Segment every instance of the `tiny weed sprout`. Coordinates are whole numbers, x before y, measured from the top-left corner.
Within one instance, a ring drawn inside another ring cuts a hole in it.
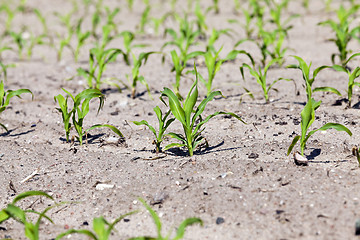
[[[270,67],[278,61],[277,59],[272,59],[263,69],[259,66],[257,71],[255,65],[252,66],[252,67],[245,63],[244,62],[242,66],[240,66],[240,71],[243,79],[245,79],[244,76],[244,68],[248,68],[250,72],[251,75],[256,79],[258,84],[262,87],[263,93],[266,103],[270,103],[269,96],[269,91],[274,88],[273,87],[276,83],[282,80],[288,81],[292,81],[293,80],[282,78],[277,78],[279,79],[273,81],[269,86],[267,83],[267,73]]]
[[[81,229],[79,230],[75,229],[71,229],[63,233],[59,234],[56,238],[56,240],[62,239],[66,236],[73,234],[80,234],[85,235],[89,238],[87,239],[98,240],[108,240],[112,231],[117,223],[118,223],[126,217],[135,213],[139,211],[133,211],[122,215],[111,223],[110,223],[103,217],[98,217],[93,219],[93,231],[92,231],[85,229]]]
[[[162,224],[159,216],[143,199],[139,198],[139,200],[145,207],[150,214],[155,223],[157,232],[157,236],[156,238],[147,236],[130,238],[129,240],[152,240],[150,239],[159,240],[178,240],[183,238],[185,234],[185,231],[187,227],[197,223],[201,226],[203,226],[203,222],[201,219],[197,218],[188,218],[183,221],[179,226],[176,231],[176,235],[172,238],[171,237],[172,232],[171,231],[165,236],[162,235]]]
[[[6,208],[2,209],[0,212],[0,224],[5,221],[9,219],[13,219],[20,223],[24,225],[25,229],[25,235],[28,239],[33,240],[39,240],[39,231],[40,225],[42,222],[43,217],[52,223],[53,222],[46,214],[49,210],[59,205],[59,204],[52,205],[46,208],[42,212],[38,212],[33,210],[24,210],[17,206],[16,207],[16,203],[23,199],[28,197],[35,196],[44,197],[53,201],[55,200],[51,196],[44,192],[40,191],[29,191],[17,195],[14,199],[11,204],[8,204]],[[29,213],[34,214],[39,216],[35,223],[29,221]]]
[[[307,103],[301,113],[301,135],[299,136],[300,135],[295,136],[287,151],[287,155],[289,155],[292,151],[297,142],[300,140],[300,143],[301,155],[304,156],[304,151],[306,147],[306,144],[310,136],[314,134],[315,132],[320,131],[324,131],[330,129],[334,129],[338,131],[344,131],[350,135],[351,136],[352,134],[350,130],[344,126],[340,124],[336,123],[327,123],[321,127],[317,129],[313,130],[309,132],[308,131],[315,119],[315,110],[320,106],[321,102],[322,101],[315,101],[312,97]]]
[[[127,75],[126,76],[131,84],[131,98],[133,98],[133,100],[136,96],[136,90],[137,82],[139,82],[144,85],[147,89],[149,96],[151,97],[150,89],[148,84],[144,77],[139,75],[140,73],[139,71],[142,64],[146,64],[148,57],[152,54],[157,53],[155,52],[143,52],[137,57],[133,54],[132,60],[133,59],[132,73],[131,78]]]
[[[340,92],[334,88],[330,87],[320,87],[312,89],[312,86],[318,73],[322,70],[326,68],[329,68],[329,66],[321,66],[317,68],[313,71],[312,78],[310,76],[311,61],[309,65],[301,58],[297,56],[293,56],[298,62],[300,64],[296,65],[297,64],[287,66],[287,68],[301,69],[302,73],[303,79],[305,82],[305,86],[308,102],[312,97],[312,93],[318,91],[331,92],[341,96]]]
[[[337,71],[344,72],[348,74],[348,88],[347,92],[348,98],[348,103],[347,107],[350,108],[351,108],[351,104],[353,92],[353,89],[355,85],[359,87],[360,87],[360,83],[356,82],[354,80],[360,76],[360,67],[357,67],[351,71],[349,68],[343,66],[338,65],[334,65],[331,67]],[[349,57],[344,63],[345,66],[346,66],[349,61],[355,57],[360,55],[360,53],[356,53]]]
[[[21,94],[28,93],[29,93],[32,95],[32,99],[34,97],[33,93],[28,89],[26,89],[10,90],[5,91],[4,87],[4,83],[2,80],[0,83],[0,113],[2,113],[8,107],[11,98],[16,96],[20,98],[21,98]],[[0,127],[1,127],[6,131],[8,131],[4,124],[0,123]]]
[[[170,107],[170,110],[176,119],[180,122],[182,126],[184,131],[184,135],[171,132],[168,135],[180,141],[182,143],[173,143],[166,146],[164,150],[174,147],[186,147],[190,156],[192,156],[195,149],[205,138],[200,135],[204,129],[202,126],[206,123],[212,118],[220,114],[225,114],[230,115],[234,117],[244,123],[244,122],[240,117],[233,113],[229,112],[216,112],[210,115],[203,119],[201,115],[205,109],[207,103],[214,99],[215,96],[223,96],[220,91],[216,91],[212,92],[201,102],[197,108],[194,107],[198,98],[198,88],[197,86],[199,77],[194,63],[194,67],[196,78],[196,80],[190,89],[184,102],[182,104],[179,98],[170,89],[166,88],[161,92],[162,94],[160,98],[164,104]],[[168,97],[168,104],[165,103],[164,97]]]
[[[121,92],[120,86],[112,81],[107,79],[103,79],[102,77],[107,65],[112,62],[116,60],[117,55],[122,54],[124,55],[122,50],[120,49],[113,48],[105,50],[101,48],[91,48],[89,55],[89,69],[79,68],[77,70],[78,75],[84,77],[87,81],[87,85],[89,88],[100,89],[102,83],[106,83],[110,85],[116,86],[119,91]]]
[[[356,5],[346,10],[342,4],[337,11],[338,22],[331,20],[324,21],[319,23],[319,25],[324,25],[330,26],[335,33],[335,38],[329,40],[334,42],[337,47],[339,52],[335,54],[332,54],[331,59],[333,64],[335,64],[335,58],[338,57],[340,61],[340,65],[347,67],[344,65],[347,59],[347,55],[349,52],[348,48],[348,44],[353,37],[355,37],[355,34],[360,32],[360,26],[355,27],[351,29],[350,26],[351,22],[355,19],[356,14],[360,7],[360,5]]]
[[[100,100],[98,111],[99,112],[103,106],[104,102],[104,96],[99,90],[95,89],[87,89],[83,91],[74,97],[71,93],[64,89],[62,90],[68,95],[66,98],[60,94],[54,97],[54,100],[58,102],[60,108],[57,108],[58,111],[62,113],[63,122],[66,134],[66,139],[68,143],[70,134],[71,127],[70,118],[72,119],[72,123],[78,135],[76,136],[81,146],[83,142],[83,136],[87,134],[87,132],[95,128],[105,127],[111,129],[115,133],[121,137],[124,135],[115,127],[111,125],[105,124],[97,124],[83,131],[83,124],[85,116],[89,113],[89,104],[92,99],[97,98]],[[68,96],[70,96],[73,101],[73,109],[69,111],[68,108]]]
[[[153,109],[156,114],[158,121],[159,125],[159,129],[158,134],[156,131],[154,127],[150,125],[147,121],[143,120],[139,122],[137,121],[133,121],[134,124],[139,125],[144,125],[148,127],[153,133],[155,136],[154,144],[156,145],[156,150],[155,148],[156,153],[158,153],[162,152],[161,145],[161,144],[164,139],[164,134],[166,130],[175,119],[176,118],[171,118],[167,120],[168,115],[169,117],[170,111],[167,111],[163,116],[161,109],[157,106]]]

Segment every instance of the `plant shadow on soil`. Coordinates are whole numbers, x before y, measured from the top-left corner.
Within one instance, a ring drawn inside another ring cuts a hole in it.
[[[83,140],[85,145],[86,144],[95,144],[98,142],[94,142],[107,134],[103,133],[100,133],[100,134],[93,135],[89,134],[87,135],[87,139],[86,136]],[[58,139],[64,143],[68,142],[67,141],[66,138],[62,137],[61,137]],[[76,142],[77,144],[79,143],[77,142]]]
[[[11,137],[15,137],[25,135],[35,131],[35,129],[33,129],[29,130],[14,134],[10,134],[13,132],[18,128],[14,128],[14,129],[8,131],[1,134],[0,133],[0,137],[4,137],[6,136]]]

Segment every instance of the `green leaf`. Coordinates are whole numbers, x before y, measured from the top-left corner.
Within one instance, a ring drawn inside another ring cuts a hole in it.
[[[100,128],[105,127],[110,129],[116,134],[121,137],[125,137],[124,136],[120,131],[119,129],[112,125],[106,124],[98,124],[94,125],[86,130],[87,133],[89,131],[96,128]]]
[[[55,200],[50,195],[45,192],[41,191],[26,191],[28,192],[21,193],[16,196],[12,202],[14,204],[19,201],[25,198],[32,196],[43,196],[52,200]]]
[[[351,136],[352,136],[352,132],[346,127],[344,125],[336,123],[327,123],[320,128],[315,130],[310,131],[307,136],[305,140],[307,141],[309,137],[315,133],[315,132],[320,131],[324,131],[328,129],[334,129],[338,131],[344,131],[350,135]]]
[[[139,197],[139,201],[143,204],[150,214],[154,221],[157,229],[157,233],[158,239],[162,239],[161,231],[162,229],[162,225],[159,217],[155,211],[146,203],[144,199],[140,198]]]
[[[0,212],[0,224],[10,218],[10,215],[6,213],[5,209],[2,209]]]
[[[199,223],[202,227],[203,225],[203,221],[199,218],[189,218],[185,220],[180,224],[180,225],[177,230],[177,232],[175,238],[172,240],[178,240],[183,238],[184,236],[186,227],[190,226],[196,223]]]
[[[165,89],[161,92],[162,94],[160,98],[162,102],[166,105],[165,101],[163,99],[164,96],[168,97],[169,101],[169,106],[172,113],[175,117],[177,119],[182,123],[182,125],[186,126],[185,113],[184,109],[183,109],[179,100],[177,96],[168,88],[163,88]]]
[[[67,231],[58,235],[56,238],[56,240],[58,240],[64,237],[65,236],[72,234],[82,234],[87,236],[91,239],[96,240],[98,240],[97,236],[95,234],[88,230],[83,229],[81,230],[80,230],[71,229]]]
[[[334,93],[340,96],[342,96],[340,92],[336,89],[331,87],[316,87],[318,88],[314,88],[313,91],[314,92],[322,91],[325,92],[329,92]]]
[[[136,125],[144,125],[148,127],[154,134],[156,137],[157,133],[156,135],[156,129],[155,131],[154,127],[151,126],[147,121],[143,120],[139,122],[137,121],[131,121]]]
[[[298,135],[296,136],[295,136],[293,140],[288,149],[287,154],[288,156],[292,151],[292,150],[300,138],[300,136]]]

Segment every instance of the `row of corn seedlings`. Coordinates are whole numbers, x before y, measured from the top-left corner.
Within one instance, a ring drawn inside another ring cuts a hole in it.
[[[48,194],[48,193],[40,191],[30,191],[21,193],[14,197],[13,201],[0,211],[0,224],[9,220],[12,219],[20,223],[24,226],[24,232],[27,239],[34,240],[40,240],[40,226],[45,219],[51,223],[54,224],[53,220],[46,214],[53,209],[65,204],[77,204],[79,203],[64,202],[56,203],[53,197]],[[57,235],[54,239],[62,239],[71,234],[78,234],[87,236],[89,239],[98,240],[105,240],[109,239],[111,233],[113,232],[115,225],[125,218],[139,212],[139,209],[122,215],[112,222],[107,221],[103,216],[97,217],[93,219],[93,230],[83,229],[71,229]],[[143,199],[139,198],[139,200],[150,214],[156,226],[157,233],[156,237],[145,236],[133,237],[128,240],[144,240],[148,239],[163,240],[177,240],[183,238],[187,227],[197,223],[202,226],[203,224],[202,220],[198,218],[187,218],[181,223],[177,229],[175,236],[170,232],[164,236],[162,234],[162,224],[158,215]],[[30,198],[35,196],[41,197],[54,202],[40,212],[21,208],[18,204],[21,200]],[[33,223],[34,216],[38,216],[37,217]]]

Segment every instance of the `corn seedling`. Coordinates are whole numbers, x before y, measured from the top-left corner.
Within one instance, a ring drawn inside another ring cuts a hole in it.
[[[213,0],[213,4],[211,8],[214,9],[215,13],[215,14],[219,14],[220,12],[219,4],[219,0]]]
[[[360,5],[356,5],[346,10],[342,4],[339,9],[336,11],[338,19],[338,21],[330,20],[325,21],[318,24],[321,25],[330,26],[335,33],[335,38],[329,40],[334,42],[338,49],[338,53],[332,54],[331,57],[332,63],[335,64],[335,58],[338,57],[340,61],[340,65],[346,67],[344,64],[347,59],[347,55],[350,51],[348,49],[348,44],[355,34],[360,32],[360,26],[355,27],[350,29],[350,24],[354,18],[356,13],[360,7]]]
[[[162,141],[163,141],[165,136],[164,135],[166,130],[169,126],[175,119],[176,118],[171,118],[167,120],[168,115],[169,117],[170,111],[167,111],[163,116],[161,109],[157,106],[153,109],[157,117],[159,125],[159,129],[157,133],[155,129],[155,128],[148,123],[147,121],[143,120],[139,122],[137,121],[133,121],[134,124],[139,125],[144,125],[148,127],[153,133],[155,135],[155,139],[153,143],[154,143],[156,147],[155,151],[158,153],[162,152],[161,145]]]
[[[156,212],[142,199],[140,197],[139,200],[145,207],[150,214],[156,226],[157,233],[157,237],[149,237],[147,236],[130,238],[129,240],[178,240],[183,238],[187,227],[197,223],[201,226],[203,226],[203,222],[201,219],[197,218],[188,218],[183,221],[179,226],[177,229],[176,234],[172,239],[171,236],[171,231],[165,236],[162,235],[162,224],[160,219]]]
[[[289,0],[283,0],[283,1],[279,3],[273,2],[274,4],[274,6],[270,8],[270,15],[271,17],[270,22],[276,25],[276,29],[279,31],[281,31],[287,35],[287,33],[292,27],[292,25],[289,25],[289,22],[293,19],[300,16],[299,14],[293,14],[283,21],[282,22],[283,11],[287,7]]]
[[[59,14],[61,13],[56,12],[54,13],[59,19],[62,24],[63,25],[64,25],[68,33],[64,34],[57,33],[57,37],[58,37],[60,41],[59,45],[60,44],[57,50],[57,59],[59,62],[62,58],[63,51],[65,47],[67,47],[71,49],[70,44],[71,39],[74,33],[74,29],[71,23],[72,22],[71,18],[74,13],[74,9],[68,13],[64,15]]]
[[[2,209],[0,212],[0,223],[1,223],[9,219],[13,219],[20,223],[24,225],[25,231],[25,235],[28,239],[33,240],[39,240],[39,228],[41,223],[44,218],[53,223],[53,222],[46,214],[49,210],[59,205],[60,204],[56,204],[45,208],[42,212],[38,212],[33,210],[24,210],[16,205],[22,199],[34,196],[44,197],[54,201],[54,199],[48,194],[44,192],[38,191],[29,191],[17,195],[12,202],[13,203],[8,204],[6,208]],[[36,222],[34,223],[29,220],[29,213],[33,214],[38,215]]]
[[[150,5],[147,5],[141,16],[140,23],[139,22],[138,29],[139,29],[138,33],[143,34],[145,33],[145,27],[146,25],[149,21],[149,16],[151,8]]]
[[[185,60],[189,60],[188,55],[189,50],[190,46],[194,45],[196,39],[201,33],[199,30],[195,31],[193,29],[193,22],[188,22],[186,14],[184,18],[182,18],[177,15],[175,15],[177,20],[179,23],[179,32],[176,32],[174,29],[168,28],[165,31],[165,35],[169,34],[173,39],[172,41],[167,42],[163,45],[161,49],[165,48],[166,46],[171,45],[175,46],[179,49],[180,53],[179,57],[182,64],[186,64]]]
[[[29,93],[34,97],[33,93],[28,89],[26,89],[10,90],[5,91],[3,81],[1,81],[0,84],[0,113],[1,113],[6,110],[10,102],[10,99],[15,96],[21,98],[21,94],[28,93]],[[8,130],[1,122],[0,125],[5,131],[9,131]]]
[[[214,46],[215,42],[218,40],[221,35],[226,35],[230,37],[232,37],[233,36],[229,33],[233,30],[231,29],[223,29],[219,30],[213,29],[209,38],[208,38],[206,50],[209,51],[209,50],[213,52],[214,53],[216,53],[216,50]]]
[[[348,103],[347,107],[350,108],[351,108],[351,104],[353,92],[354,85],[360,87],[360,83],[356,82],[354,80],[360,76],[360,67],[356,67],[355,69],[351,70],[348,68],[343,66],[338,65],[334,65],[331,67],[337,71],[344,72],[348,75],[348,88],[347,92],[348,98]],[[345,63],[344,61],[344,65],[346,66],[349,61],[355,57],[360,55],[360,53],[356,53],[349,57]]]
[[[233,50],[228,54],[226,58],[222,59],[219,58],[219,55],[222,49],[222,47],[217,51],[212,47],[208,47],[208,51],[206,53],[202,54],[204,56],[205,64],[207,68],[208,71],[207,80],[199,73],[198,73],[200,82],[203,82],[207,90],[207,96],[211,93],[213,89],[212,90],[213,81],[217,72],[220,70],[221,65],[225,62],[230,60],[234,60],[238,54],[243,54],[249,57],[249,58],[253,64],[255,64],[250,54],[242,50]],[[195,71],[190,71],[194,74],[195,74]]]
[[[86,41],[91,35],[90,31],[83,32],[81,29],[81,25],[83,21],[82,17],[78,22],[76,26],[75,33],[76,33],[77,43],[75,50],[73,51],[74,53],[75,62],[77,62],[79,57],[80,51],[80,49],[84,46]]]
[[[128,8],[130,11],[131,13],[133,10],[133,8],[134,0],[127,0],[127,4]]]
[[[46,18],[43,15],[39,9],[35,8],[33,11],[40,22],[42,26],[43,30],[42,36],[43,35],[48,37],[50,36],[49,34],[48,27],[46,22]]]
[[[162,26],[168,17],[173,15],[173,13],[171,12],[169,12],[167,13],[162,16],[158,18],[154,17],[151,17],[150,19],[152,23],[155,35],[157,36],[159,35],[159,31],[161,24]]]
[[[208,26],[206,23],[206,16],[208,13],[212,8],[212,7],[207,8],[203,13],[200,4],[200,2],[197,2],[194,12],[196,16],[196,20],[195,20],[198,30],[201,34],[200,35],[205,38],[206,36],[206,31],[208,30]]]
[[[111,125],[105,124],[97,124],[83,131],[83,122],[85,117],[89,112],[89,104],[92,99],[98,98],[100,102],[99,104],[98,113],[103,106],[104,102],[104,96],[99,90],[95,89],[87,89],[83,91],[74,97],[71,93],[64,89],[62,90],[68,95],[66,98],[60,94],[54,97],[54,100],[58,102],[60,108],[57,108],[58,111],[62,113],[63,122],[66,134],[66,139],[68,143],[69,139],[71,127],[73,124],[78,136],[76,136],[81,146],[83,142],[83,136],[87,134],[87,132],[95,128],[106,127],[110,129],[115,133],[121,137],[124,135],[115,127]],[[68,96],[70,96],[73,102],[73,106],[72,110],[69,110],[68,105]],[[72,119],[72,124],[70,123],[70,119]]]
[[[351,136],[352,134],[350,130],[344,126],[340,124],[336,123],[327,123],[321,127],[317,129],[313,130],[309,132],[308,131],[315,119],[315,110],[320,106],[321,102],[322,101],[315,101],[312,97],[307,103],[301,113],[301,135],[299,135],[295,136],[287,151],[287,155],[289,155],[292,151],[297,142],[300,140],[300,143],[301,155],[304,156],[304,151],[306,147],[306,144],[310,136],[314,134],[315,132],[320,131],[324,131],[330,129],[334,129],[338,131],[344,131],[350,135]]]
[[[4,31],[3,36],[10,34],[12,27],[12,23],[15,16],[16,11],[12,10],[7,4],[4,4],[0,6],[0,12],[5,12],[7,16],[6,20],[5,21],[5,27]]]
[[[92,231],[85,229],[81,229],[79,230],[75,229],[71,229],[63,233],[59,234],[56,238],[56,240],[62,239],[66,236],[73,234],[80,234],[85,235],[89,238],[87,239],[98,240],[108,240],[112,231],[117,223],[118,223],[126,217],[135,213],[139,211],[133,211],[122,215],[111,223],[107,221],[104,217],[98,217],[93,219],[93,231]]]
[[[252,66],[252,67],[245,63],[240,67],[240,71],[243,79],[245,79],[244,76],[244,68],[248,68],[250,72],[250,73],[256,80],[258,84],[262,87],[263,95],[265,99],[266,103],[270,103],[269,96],[269,91],[272,90],[274,85],[278,82],[283,80],[287,81],[291,81],[293,80],[283,78],[279,78],[275,80],[269,85],[267,83],[267,73],[270,67],[279,61],[276,59],[272,59],[263,69],[259,66],[257,71],[255,65]]]
[[[91,48],[89,55],[89,69],[87,70],[83,68],[77,68],[78,75],[84,77],[87,81],[87,85],[89,88],[100,89],[102,83],[106,83],[110,85],[116,86],[121,93],[121,87],[113,82],[114,81],[103,79],[102,77],[107,65],[108,64],[116,60],[117,55],[122,54],[124,52],[120,49],[113,48],[105,50],[101,48]]]
[[[116,35],[118,32],[118,25],[115,21],[115,17],[120,13],[120,8],[116,8],[112,10],[108,7],[105,7],[106,17],[106,25],[108,25],[112,26]]]
[[[129,67],[131,65],[130,58],[134,48],[143,48],[149,45],[144,44],[133,44],[133,42],[135,39],[135,34],[129,31],[123,31],[118,35],[123,37],[123,43],[125,51],[123,51],[123,54],[124,60]]]
[[[174,92],[167,88],[164,89],[160,98],[164,104],[170,107],[170,110],[176,119],[180,122],[182,126],[184,131],[184,135],[175,133],[169,133],[168,135],[180,141],[182,143],[173,143],[166,146],[164,150],[174,147],[186,147],[190,156],[192,156],[195,149],[204,139],[204,137],[200,135],[204,129],[202,126],[206,123],[212,118],[220,114],[226,114],[234,117],[244,123],[242,119],[234,113],[228,112],[216,112],[210,115],[203,119],[201,115],[205,109],[207,103],[211,101],[215,96],[223,96],[220,91],[216,91],[212,92],[201,102],[197,108],[194,107],[198,98],[198,74],[194,63],[194,68],[196,77],[196,81],[195,81],[190,89],[184,102],[182,104],[179,99]],[[165,103],[164,97],[168,97],[168,104]]]
[[[327,68],[331,68],[328,66],[321,66],[317,68],[313,71],[312,77],[310,77],[310,75],[311,61],[309,65],[306,64],[306,63],[303,59],[297,56],[293,56],[298,62],[300,64],[296,65],[297,64],[286,66],[289,68],[300,69],[302,72],[303,79],[305,82],[305,88],[307,96],[307,101],[310,101],[312,97],[312,93],[317,91],[330,92],[334,93],[340,96],[342,96],[340,92],[334,88],[330,87],[319,87],[312,89],[312,86],[318,73],[322,70]]]
[[[148,84],[144,77],[139,75],[140,73],[139,71],[141,66],[144,64],[146,64],[148,57],[152,54],[157,53],[155,52],[143,52],[137,57],[133,54],[132,60],[133,59],[132,73],[131,78],[127,74],[126,76],[128,80],[131,84],[131,98],[133,98],[134,99],[136,95],[136,87],[138,82],[139,82],[144,85],[147,89],[149,96],[151,97],[150,89]]]
[[[175,71],[176,76],[176,80],[174,86],[174,90],[177,97],[178,95],[179,99],[182,99],[182,97],[180,93],[180,83],[181,77],[183,74],[183,70],[184,70],[186,66],[186,62],[190,59],[203,54],[203,52],[197,51],[192,52],[188,54],[182,60],[181,58],[174,49],[173,51],[172,49],[171,54],[173,64],[173,68],[172,71]]]

